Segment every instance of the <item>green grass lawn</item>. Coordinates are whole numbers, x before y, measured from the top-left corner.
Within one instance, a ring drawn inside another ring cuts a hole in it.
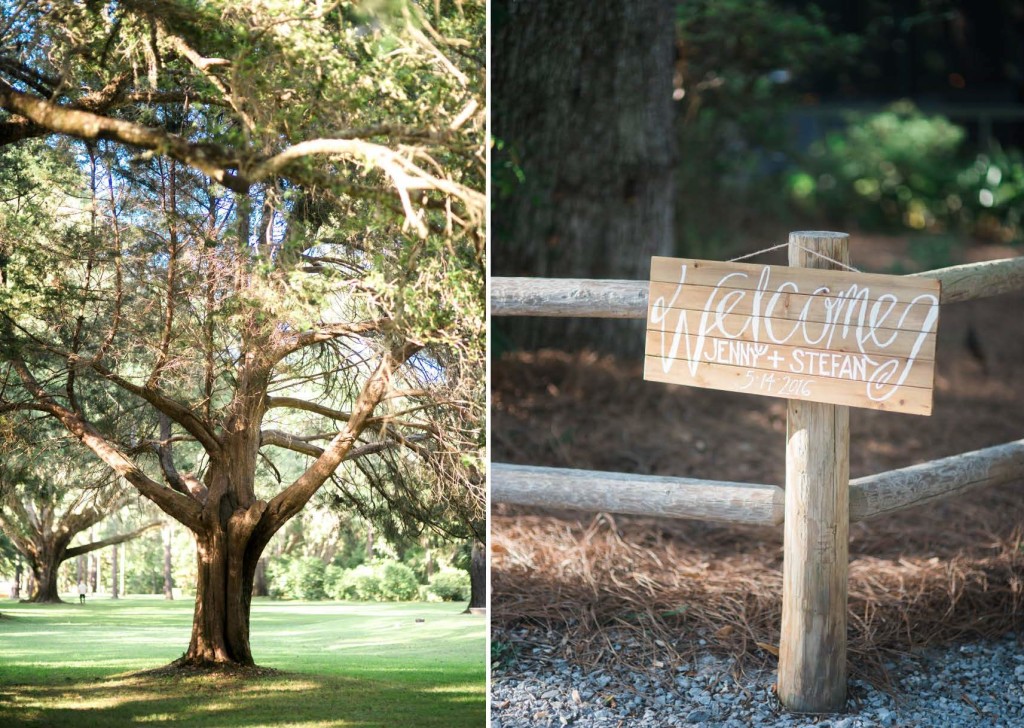
[[[0,726],[28,725],[76,727],[173,724],[212,726],[446,726],[483,726],[485,722],[485,617],[459,614],[462,605],[413,603],[287,602],[254,599],[252,618],[252,648],[257,665],[286,671],[283,675],[252,679],[207,676],[177,677],[134,676],[137,671],[163,666],[183,654],[190,636],[192,600],[168,602],[161,598],[133,597],[120,600],[92,599],[85,605],[31,605],[3,601],[0,610]]]

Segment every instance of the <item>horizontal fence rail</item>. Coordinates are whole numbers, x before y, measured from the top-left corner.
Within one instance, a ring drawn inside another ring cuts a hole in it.
[[[739,483],[676,477],[625,474],[621,473],[493,463],[491,469],[491,492],[493,502],[551,508],[563,508],[637,515],[697,519],[763,525],[780,525],[784,520],[784,491],[778,486]]]
[[[1001,484],[1024,477],[1024,439],[935,460],[850,481],[850,520],[862,520],[903,510],[981,487]]]
[[[635,319],[646,319],[648,306],[648,281],[576,279],[518,278],[496,277],[491,280],[490,300],[492,316],[579,317]],[[942,281],[941,303],[950,303],[996,296],[1024,288],[1024,256],[955,266],[912,275]]]
[[[644,516],[692,519],[770,526],[782,525],[784,517],[784,490],[779,486],[663,476],[631,475],[621,473],[494,463],[491,468],[492,502],[549,508],[596,511]],[[857,479],[850,481],[850,521],[855,522],[900,511],[980,487],[1000,484],[1024,477],[1024,443],[1024,439]]]

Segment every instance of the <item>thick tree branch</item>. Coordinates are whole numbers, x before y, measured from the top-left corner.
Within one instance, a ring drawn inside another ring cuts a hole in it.
[[[347,336],[356,336],[380,331],[390,324],[390,319],[381,319],[348,324],[326,324],[316,329],[297,333],[288,336],[268,354],[268,359],[271,364],[275,364],[290,354],[303,348],[324,342],[333,340]]]
[[[190,434],[211,454],[220,453],[221,443],[211,428],[189,408],[165,396],[153,387],[134,384],[106,367],[95,359],[85,359],[68,354],[69,364],[74,365],[80,363],[86,364],[107,380],[146,401],[160,412],[166,415],[179,424]]]
[[[280,430],[271,429],[261,431],[261,446],[275,446],[314,457],[320,457],[324,452],[323,448],[313,445],[305,439]]]
[[[54,133],[58,133],[89,141],[107,139],[163,154],[196,168],[227,188],[246,195],[250,185],[231,170],[238,167],[238,159],[214,145],[192,144],[181,137],[161,130],[79,109],[58,105],[41,98],[18,91],[5,82],[0,81],[0,107]]]
[[[249,547],[258,554],[277,530],[290,518],[299,512],[348,455],[353,448],[377,405],[382,401],[389,391],[392,373],[422,347],[407,343],[385,355],[365,384],[353,407],[352,415],[341,432],[325,447],[322,452],[303,474],[271,500],[256,529]]]
[[[298,143],[255,165],[252,170],[249,178],[256,180],[266,179],[282,175],[288,166],[300,159],[310,156],[334,156],[367,163],[382,170],[390,179],[401,201],[408,225],[424,237],[428,234],[427,224],[414,212],[409,191],[436,190],[450,197],[462,201],[475,217],[482,219],[486,206],[486,198],[484,194],[450,180],[433,176],[418,166],[407,156],[382,145],[357,139],[343,139],[331,138],[310,140]]]
[[[91,543],[70,548],[65,551],[61,562],[104,547],[122,543],[132,540],[136,538],[146,531],[162,525],[160,522],[154,522],[128,533],[121,534]]]
[[[351,413],[332,409],[314,402],[292,397],[267,397],[266,406],[268,410],[274,408],[285,408],[302,410],[323,416],[336,421],[348,421],[352,415]]]
[[[191,498],[161,485],[147,476],[140,467],[100,434],[93,425],[79,415],[56,402],[37,382],[23,362],[16,360],[11,363],[26,388],[35,397],[41,408],[59,420],[69,433],[85,445],[102,461],[116,473],[124,478],[142,494],[171,516],[196,532],[202,528],[200,506]]]
[[[208,492],[206,486],[193,477],[187,475],[183,476],[179,473],[174,464],[172,450],[172,445],[175,440],[171,434],[171,422],[169,417],[161,412],[159,416],[160,440],[152,445],[158,456],[159,463],[165,479],[174,490],[191,497],[204,505],[207,500]]]

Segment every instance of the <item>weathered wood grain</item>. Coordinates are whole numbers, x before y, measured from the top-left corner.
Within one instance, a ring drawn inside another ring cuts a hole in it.
[[[1024,289],[1024,256],[1020,257],[966,264],[914,274],[906,278],[927,278],[940,281],[942,285],[942,304],[990,297]]]
[[[828,299],[826,295],[805,293],[782,293],[774,300],[774,289],[767,289],[758,306],[755,301],[752,290],[736,288],[728,289],[723,288],[713,300],[716,305],[729,293],[744,297],[728,309],[731,314],[749,314],[759,308],[764,318],[794,322],[801,320],[806,305],[806,321],[822,323],[838,317],[827,312],[822,302]],[[927,316],[927,306],[911,303],[914,294],[919,292],[915,287],[902,287],[905,277],[893,276],[889,289],[875,289],[883,293],[888,293],[898,286],[905,299],[893,306],[886,321],[877,328],[886,330],[901,329],[918,329]],[[652,282],[650,288],[650,296],[673,302],[666,308],[700,311],[715,292],[714,286],[691,285],[688,279],[677,297],[673,295],[678,283]],[[813,290],[815,276],[794,269],[779,267],[780,271],[794,271],[787,279],[790,283],[803,284],[802,291]],[[938,283],[928,280],[934,287],[928,294],[939,296]],[[783,325],[776,326],[785,332],[787,327]],[[874,303],[877,299],[877,294],[870,301]]]
[[[491,315],[496,316],[576,317],[643,319],[647,314],[648,281],[523,278],[492,278],[490,282]]]
[[[491,467],[490,478],[492,502],[557,509],[573,509],[658,517],[682,518],[761,525],[780,525],[783,519],[783,490],[777,486],[658,476],[632,475],[619,473],[493,463]]]
[[[686,282],[691,285],[716,286],[721,278],[720,262],[696,259],[656,256],[651,258],[651,280],[668,283],[677,283],[680,274],[679,263],[687,264]],[[871,273],[841,269],[823,269],[819,267],[813,269],[801,268],[791,271],[794,276],[811,278],[834,291],[854,285],[883,286],[891,284],[891,276],[887,274]],[[758,282],[765,266],[757,263],[727,262],[728,268],[747,275],[730,278],[727,287],[738,289],[753,290],[758,288]],[[936,290],[933,282],[919,278],[905,277],[904,285],[921,293],[930,293]]]
[[[827,389],[829,403],[925,416],[932,413],[932,362],[927,362],[929,373],[920,375],[930,383],[928,387],[902,386],[894,397],[887,401],[873,402],[865,397],[865,382],[821,378],[805,375],[790,377],[781,372],[774,372],[775,381],[761,386],[761,374],[773,374],[768,370],[753,370],[743,367],[709,363],[703,363],[695,376],[683,378],[676,371],[666,374],[662,371],[658,357],[646,356],[645,361],[644,378],[649,381],[696,386],[758,395],[797,399],[796,394],[786,391],[785,386],[808,386],[811,392]],[[749,381],[747,371],[756,375],[750,387],[743,386]]]
[[[785,706],[794,711],[819,713],[840,710],[845,703],[847,675],[846,646],[849,498],[849,410],[844,406],[794,400],[788,401],[782,617],[778,675],[778,697]],[[801,267],[826,267],[834,265],[808,252],[808,248],[844,263],[849,262],[848,236],[843,233],[790,233],[789,265]]]
[[[962,493],[976,488],[1004,483],[1024,478],[1024,439],[853,480],[850,485],[850,516],[853,522],[900,511]]]

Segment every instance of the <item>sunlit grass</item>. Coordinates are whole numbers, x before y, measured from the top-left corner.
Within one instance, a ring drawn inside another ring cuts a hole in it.
[[[0,726],[108,726],[181,723],[208,726],[484,726],[485,619],[459,614],[458,606],[443,604],[376,604],[272,602],[255,600],[252,618],[252,648],[258,664],[284,671],[281,675],[254,680],[235,677],[160,677],[132,675],[137,671],[163,666],[179,656],[187,644],[191,623],[192,602],[136,597],[117,601],[95,600],[81,607],[0,603]]]

